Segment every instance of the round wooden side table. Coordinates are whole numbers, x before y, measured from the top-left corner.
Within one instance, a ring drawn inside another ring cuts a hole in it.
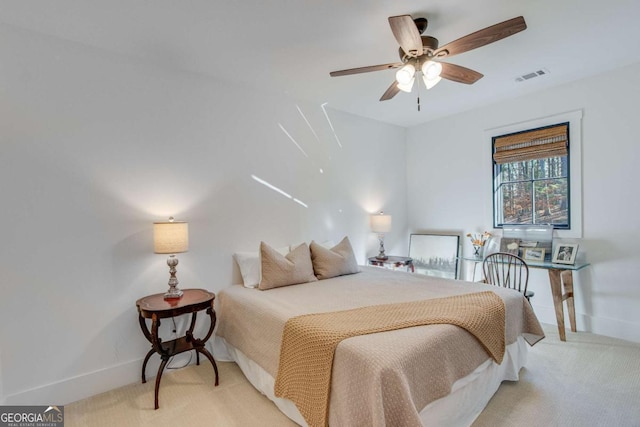
[[[163,371],[171,357],[184,352],[196,350],[196,363],[199,365],[199,354],[201,353],[209,359],[215,371],[215,386],[218,386],[218,371],[216,363],[210,352],[205,348],[205,344],[212,334],[216,323],[216,316],[213,306],[215,294],[202,289],[185,289],[182,297],[178,299],[164,299],[164,293],[156,294],[141,298],[136,303],[139,314],[139,322],[144,336],[148,339],[152,346],[144,359],[142,367],[142,383],[146,383],[145,373],[147,362],[154,353],[159,354],[162,361],[159,367],[155,383],[155,410],[159,407],[158,401],[159,387]],[[158,335],[158,329],[162,319],[179,316],[185,314],[191,314],[191,323],[184,336],[164,342]],[[210,318],[210,325],[207,335],[202,339],[197,339],[192,335],[196,324],[197,313],[204,309]],[[150,331],[145,319],[152,319]]]

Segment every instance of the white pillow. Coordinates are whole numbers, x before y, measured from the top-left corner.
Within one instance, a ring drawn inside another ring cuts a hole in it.
[[[261,269],[259,252],[235,252],[233,256],[237,264],[238,264],[243,281],[243,285],[248,288],[256,288],[260,281],[260,267]],[[286,256],[289,252],[289,246],[288,246],[275,249],[281,254]]]

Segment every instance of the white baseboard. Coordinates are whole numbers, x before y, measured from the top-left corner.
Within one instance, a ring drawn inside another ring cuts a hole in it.
[[[64,405],[137,382],[141,382],[141,371],[143,358],[127,362],[53,383],[26,390],[4,397],[0,404],[5,405]],[[172,367],[180,367],[197,363],[194,351],[177,355],[171,360],[165,369],[165,373]],[[154,381],[161,359],[155,353],[148,362],[146,369],[146,376],[147,382]],[[211,342],[206,342],[207,347],[211,352]]]
[[[5,396],[4,405],[64,405],[98,394],[132,383],[141,381],[141,370],[143,359],[141,358],[110,367],[57,382],[26,390],[12,395]],[[151,358],[147,366],[147,380],[154,378],[161,359],[157,356]]]
[[[576,328],[578,332],[582,331],[635,342],[640,342],[640,325],[634,323],[621,320],[593,316],[582,313],[576,312]],[[555,311],[554,307],[540,306],[532,304],[534,311],[540,322],[553,325],[557,325]],[[566,305],[564,310],[565,320],[565,329],[570,332],[570,325],[566,308]]]

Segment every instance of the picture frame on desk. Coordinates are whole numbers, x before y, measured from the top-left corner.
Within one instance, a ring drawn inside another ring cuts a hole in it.
[[[578,244],[574,244],[560,243],[556,247],[553,253],[552,261],[553,263],[573,265],[575,263],[576,257],[578,250]]]
[[[543,262],[544,262],[545,254],[545,249],[543,248],[538,248],[533,247],[529,248],[523,248],[523,259],[530,261]]]
[[[505,238],[503,237],[500,242],[500,252],[509,253],[517,256],[519,253],[520,239],[514,238]]]

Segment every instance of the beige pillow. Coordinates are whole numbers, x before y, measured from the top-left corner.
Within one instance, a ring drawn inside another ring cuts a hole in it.
[[[356,273],[360,271],[348,237],[345,237],[339,244],[330,249],[324,247],[312,241],[310,245],[311,257],[315,274],[320,280],[338,276]]]
[[[243,285],[248,288],[257,288],[260,281],[260,272],[261,268],[260,255],[258,251],[253,252],[237,252],[233,254],[233,256],[240,270],[243,281]],[[284,247],[275,249],[282,255],[287,255],[290,250],[290,246],[286,246]]]
[[[309,247],[304,243],[296,247],[285,256],[281,254],[275,249],[263,242],[260,243],[261,279],[258,288],[264,290],[285,286],[316,281],[310,255]]]

